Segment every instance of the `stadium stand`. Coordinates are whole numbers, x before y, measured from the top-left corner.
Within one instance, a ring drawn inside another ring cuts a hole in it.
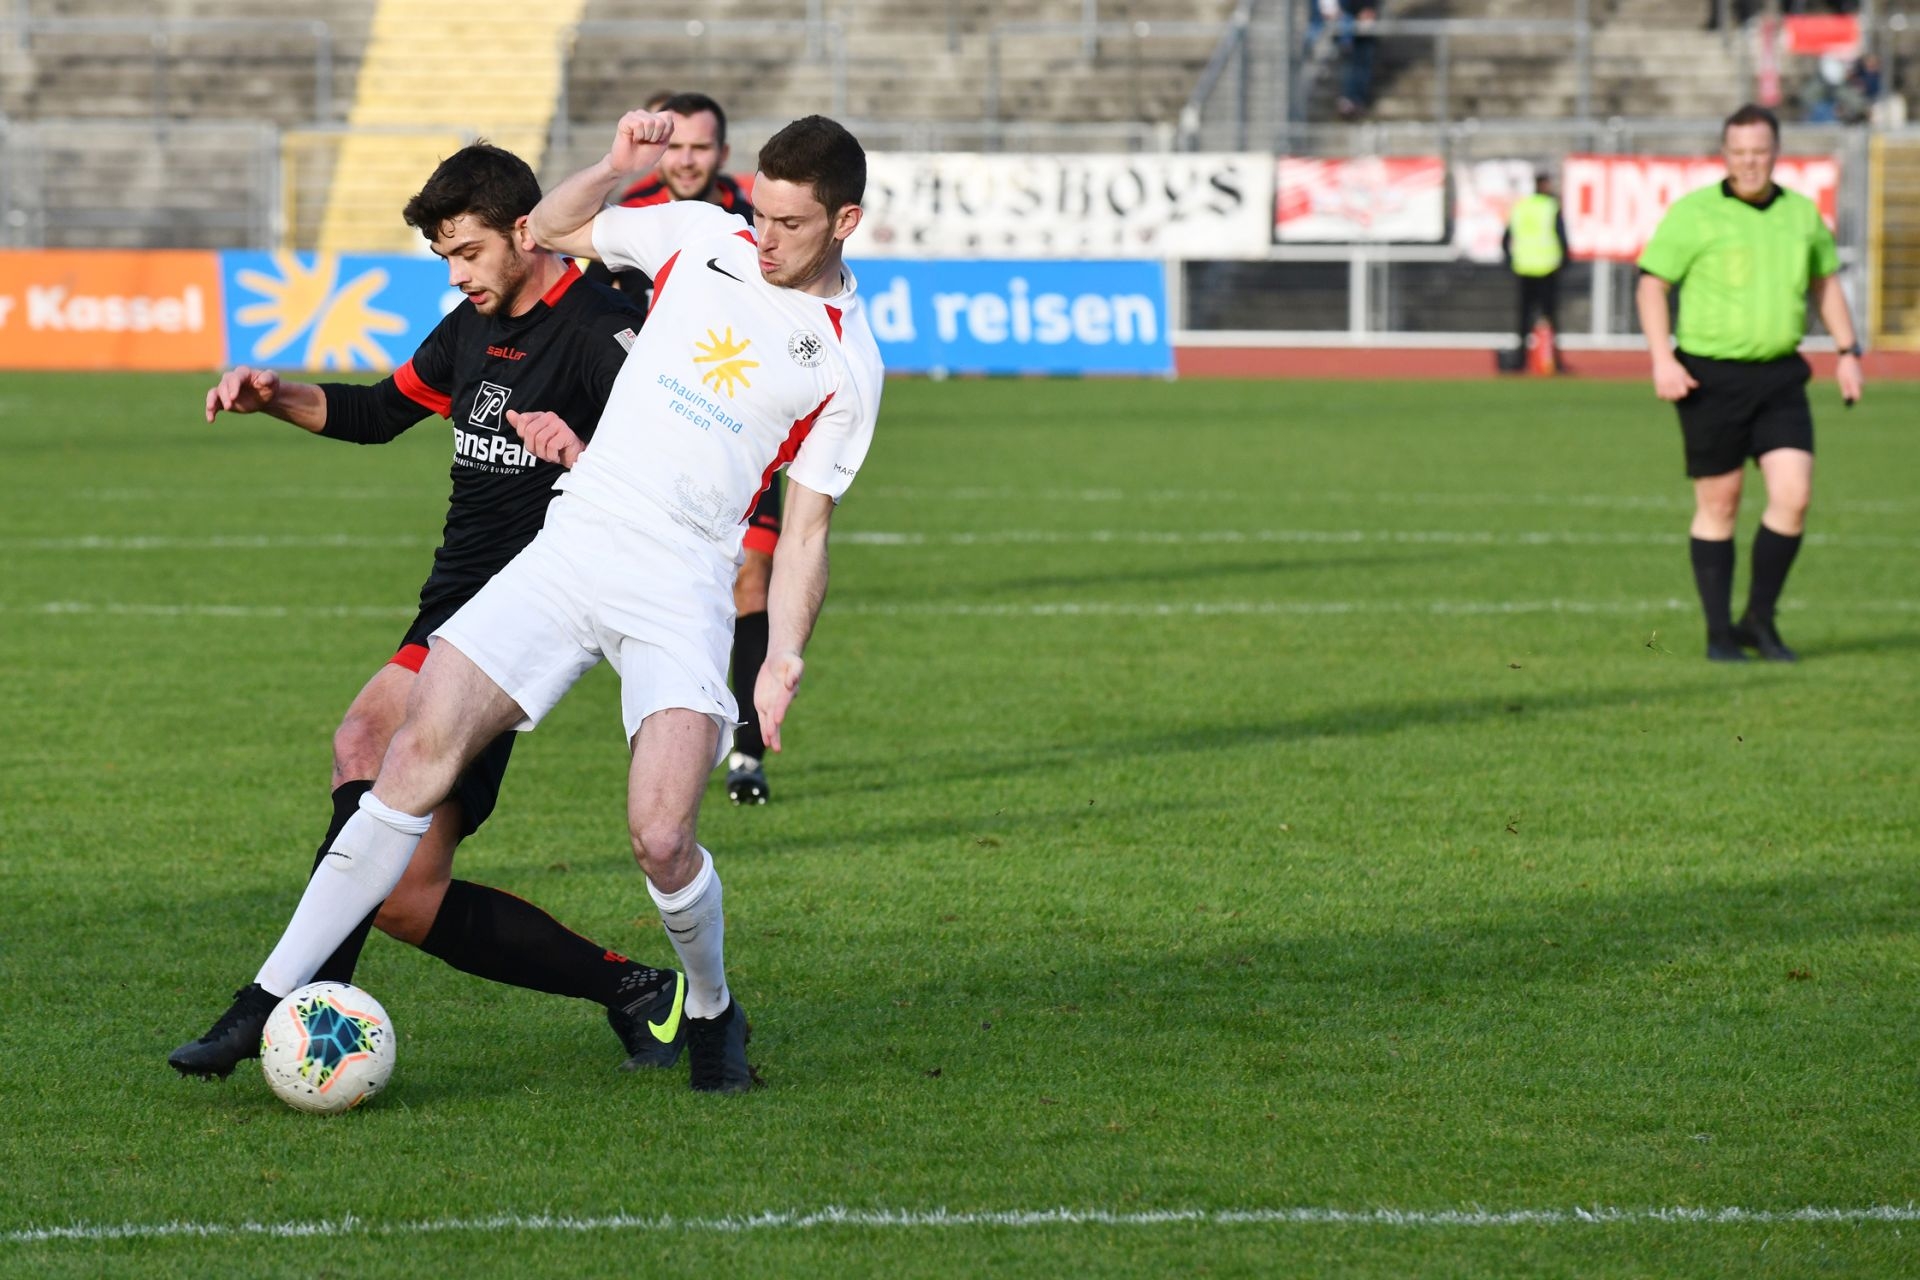
[[[1572,23],[1579,7],[1571,0],[1390,0],[1380,38],[1375,103],[1369,117],[1386,123],[1454,119],[1526,120],[1563,119],[1580,116],[1580,59],[1577,43],[1567,31],[1502,31],[1490,24]],[[1678,119],[1718,117],[1740,90],[1743,66],[1736,41],[1703,30],[1697,8],[1664,0],[1594,0],[1589,7],[1593,28],[1588,115]],[[1338,51],[1329,31],[1306,68],[1304,99],[1309,120],[1335,120]],[[1445,54],[1440,56],[1441,37],[1423,28],[1437,21],[1487,25],[1478,30],[1466,25],[1444,36]]]

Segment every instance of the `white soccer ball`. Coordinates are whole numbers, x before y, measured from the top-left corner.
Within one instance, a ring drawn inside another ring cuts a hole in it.
[[[319,982],[299,988],[283,999],[270,1015],[262,1032],[262,1070],[271,1089],[290,1106],[311,1113],[336,1114],[354,1108],[383,1089],[391,1076],[396,1056],[396,1039],[392,1023],[380,1003],[364,991],[347,983]]]

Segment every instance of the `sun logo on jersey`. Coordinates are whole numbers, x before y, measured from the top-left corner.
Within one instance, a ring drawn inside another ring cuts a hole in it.
[[[745,375],[746,370],[759,367],[759,361],[741,358],[751,343],[750,339],[735,340],[729,325],[723,336],[717,335],[710,328],[707,333],[708,342],[696,342],[696,347],[702,354],[695,356],[695,363],[714,366],[702,374],[701,382],[723,392],[730,398],[734,397],[736,381],[741,387],[751,388],[751,384]]]

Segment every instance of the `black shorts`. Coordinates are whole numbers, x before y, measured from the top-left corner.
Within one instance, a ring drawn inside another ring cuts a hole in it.
[[[1773,449],[1790,448],[1813,452],[1814,442],[1813,422],[1805,388],[1812,372],[1806,360],[1796,353],[1773,361],[1734,361],[1705,358],[1679,352],[1678,359],[1700,385],[1676,405],[1683,434],[1687,475],[1696,479],[1742,470],[1748,458],[1757,458]]]
[[[459,802],[462,813],[461,838],[469,836],[482,825],[494,809],[517,735],[514,730],[498,735],[469,765],[456,781],[449,798]],[[458,610],[460,602],[443,601],[425,606],[407,630],[397,651],[388,662],[418,673],[426,657],[430,635]]]
[[[759,551],[771,555],[776,547],[781,527],[783,481],[777,472],[749,509],[744,545],[747,550]]]

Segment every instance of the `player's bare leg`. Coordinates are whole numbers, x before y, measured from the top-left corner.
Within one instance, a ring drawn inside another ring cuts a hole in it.
[[[1735,639],[1770,661],[1794,662],[1798,656],[1781,640],[1775,622],[1775,610],[1788,573],[1800,548],[1811,497],[1814,457],[1811,451],[1780,447],[1762,454],[1758,461],[1766,485],[1767,505],[1752,545],[1751,584],[1747,607],[1735,629]]]
[[[684,708],[670,708],[648,715],[633,738],[627,810],[632,848],[688,980],[685,1008],[692,1087],[700,1091],[743,1092],[756,1083],[745,1056],[746,1022],[744,1011],[732,1000],[725,978],[722,886],[710,854],[698,844],[696,832],[700,804],[717,745],[719,729],[710,715]]]
[[[360,921],[379,906],[399,882],[416,846],[430,827],[432,810],[445,798],[462,769],[493,738],[524,718],[522,710],[475,665],[447,643],[436,645],[410,695],[407,718],[395,735],[378,778],[334,841],[331,851],[311,878],[289,924],[252,985],[236,993],[235,1002],[206,1034],[174,1051],[168,1063],[184,1074],[224,1078],[240,1060],[257,1055],[260,1030],[275,1002],[306,982]]]

